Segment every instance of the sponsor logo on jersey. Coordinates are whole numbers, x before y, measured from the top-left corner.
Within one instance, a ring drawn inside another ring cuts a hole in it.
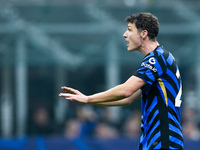
[[[144,62],[140,65],[143,66],[153,71],[153,72],[157,72],[157,69],[153,66],[149,65],[151,64],[145,63]]]

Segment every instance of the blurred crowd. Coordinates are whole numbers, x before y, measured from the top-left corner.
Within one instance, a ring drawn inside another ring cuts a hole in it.
[[[66,121],[61,125],[56,124],[52,119],[48,111],[45,107],[40,107],[34,111],[28,131],[29,136],[30,135],[62,135],[69,139],[79,137],[89,137],[107,139],[113,138],[117,138],[123,136],[129,138],[134,138],[138,139],[140,135],[140,122],[141,114],[140,110],[136,110],[129,112],[126,117],[122,117],[117,121],[110,120],[110,115],[107,107],[101,107],[86,105],[78,105],[74,106],[73,110],[69,110],[66,115]]]
[[[109,119],[110,115],[107,107],[101,107],[89,105],[79,105],[75,105],[68,110],[66,114],[66,119],[63,124],[59,125],[54,122],[50,116],[49,111],[45,107],[41,107],[35,110],[32,116],[32,121],[29,127],[28,134],[33,135],[58,135],[62,135],[69,139],[80,137],[96,138],[105,139],[110,139],[122,137],[134,139],[139,140],[140,135],[141,133],[140,129],[141,119],[141,113],[140,109],[131,109],[128,112],[126,107],[124,112],[121,118],[116,122],[114,122]],[[192,140],[200,140],[200,132],[198,114],[196,109],[192,107],[186,107],[183,107],[182,116],[182,128],[185,139]]]

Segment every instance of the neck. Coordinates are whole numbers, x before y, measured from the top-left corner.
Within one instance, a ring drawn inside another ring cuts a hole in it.
[[[157,41],[153,41],[147,40],[149,41],[144,41],[144,42],[141,47],[138,51],[139,51],[146,56],[147,54],[155,50],[158,45],[159,47],[159,43]]]

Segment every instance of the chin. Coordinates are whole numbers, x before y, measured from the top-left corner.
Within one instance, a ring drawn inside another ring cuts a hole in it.
[[[134,46],[130,47],[127,47],[127,50],[131,52],[134,51],[138,51],[140,48],[140,46],[136,47],[132,47]]]
[[[130,52],[136,50],[134,49],[128,48],[126,49]]]

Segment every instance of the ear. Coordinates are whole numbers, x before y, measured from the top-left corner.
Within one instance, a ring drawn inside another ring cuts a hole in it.
[[[147,30],[143,30],[144,31],[141,31],[140,35],[144,40],[148,35],[148,31]]]

